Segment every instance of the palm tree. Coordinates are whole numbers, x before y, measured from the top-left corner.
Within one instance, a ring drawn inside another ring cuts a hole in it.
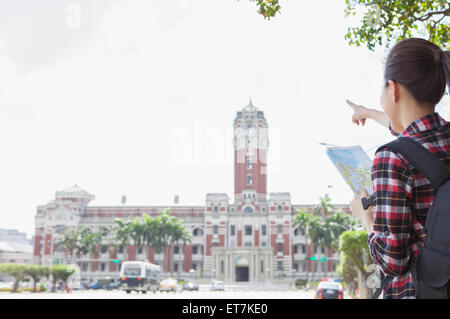
[[[321,236],[322,236],[322,227],[319,216],[312,216],[309,221],[307,227],[308,232],[307,235],[311,240],[311,242],[312,246],[316,246],[319,245]],[[313,277],[315,277],[315,271],[313,271]]]
[[[324,218],[329,215],[334,208],[334,207],[331,203],[331,199],[328,194],[325,194],[324,197],[319,197],[319,204],[316,205],[314,209],[314,213],[317,214],[321,215]]]
[[[131,219],[117,219],[113,221],[115,225],[113,228],[113,233],[115,234],[114,239],[116,243],[118,246],[122,246],[124,253],[124,259],[127,260],[128,258],[128,254],[124,252],[128,250],[124,248],[130,244]]]
[[[293,220],[293,226],[297,228],[299,230],[301,230],[304,235],[304,242],[305,252],[308,252],[306,251],[307,243],[307,232],[308,224],[311,219],[311,215],[304,209],[300,209],[302,210],[298,210]],[[309,259],[307,263],[306,276],[306,282],[310,281],[309,280],[309,269],[310,261]]]
[[[74,262],[74,252],[78,249],[79,243],[79,237],[78,230],[76,229],[74,230],[70,230],[69,232],[65,233],[61,240],[56,244],[63,247],[64,255],[64,265],[65,263],[65,257],[67,253],[69,253],[71,257],[71,262]]]
[[[138,218],[134,218],[136,219],[132,220],[129,226],[129,237],[131,240],[131,244],[137,249],[142,249],[144,245],[145,229],[145,224],[141,222]]]

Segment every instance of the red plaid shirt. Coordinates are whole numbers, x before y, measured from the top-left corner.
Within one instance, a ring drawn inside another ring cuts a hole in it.
[[[411,254],[418,255],[418,245],[424,244],[424,227],[428,209],[434,200],[436,189],[431,188],[429,181],[402,156],[386,148],[377,152],[373,161],[372,172],[372,178],[376,200],[374,223],[374,232],[369,235],[369,247],[371,256],[384,273],[395,277],[383,291],[383,298],[415,298],[415,290],[411,274],[408,269],[408,264]],[[397,134],[390,128],[393,135],[413,138],[446,163],[450,169],[450,138],[448,122],[437,113],[431,113],[417,120],[408,126],[401,134]]]

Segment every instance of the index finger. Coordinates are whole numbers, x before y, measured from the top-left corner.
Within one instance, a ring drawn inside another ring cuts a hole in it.
[[[349,100],[347,99],[346,101],[348,105],[354,109],[355,109],[355,108],[357,105]]]

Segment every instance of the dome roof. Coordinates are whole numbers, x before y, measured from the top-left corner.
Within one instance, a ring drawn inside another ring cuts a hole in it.
[[[81,188],[77,185],[76,184],[72,186],[61,191],[57,191],[56,194],[56,199],[63,199],[61,198],[70,199],[84,199],[88,201],[89,201],[95,198],[95,196],[89,193]]]

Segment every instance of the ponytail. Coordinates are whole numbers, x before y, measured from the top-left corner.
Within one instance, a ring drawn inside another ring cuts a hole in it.
[[[444,72],[447,85],[448,92],[450,95],[450,51],[442,51],[441,54],[441,60]]]

